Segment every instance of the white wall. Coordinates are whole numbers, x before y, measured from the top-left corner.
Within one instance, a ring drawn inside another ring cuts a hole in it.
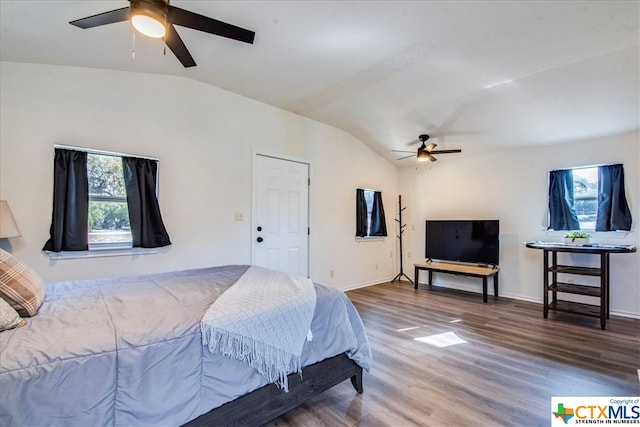
[[[53,66],[2,62],[0,70],[0,198],[8,200],[22,234],[20,238],[0,239],[0,246],[27,262],[48,281],[104,277],[220,265],[251,263],[251,252],[252,154],[255,150],[310,160],[312,171],[311,202],[311,277],[316,281],[341,288],[353,287],[388,280],[395,275],[396,266],[389,254],[396,249],[393,234],[382,242],[355,243],[355,187],[363,186],[381,189],[387,206],[387,223],[393,223],[393,204],[398,192],[398,174],[396,168],[353,137],[340,130],[226,91],[188,79],[156,75]],[[173,244],[168,250],[156,255],[50,261],[41,249],[48,236],[51,212],[54,144],[63,144],[156,157],[160,159],[160,204],[164,220]],[[234,211],[245,212],[243,223],[234,221]]]
[[[639,154],[640,134],[636,132],[611,137],[542,147],[525,148],[467,157],[463,154],[448,156],[427,169],[404,168],[399,175],[403,196],[407,203],[408,232],[406,250],[412,257],[406,259],[405,270],[412,271],[413,262],[424,261],[425,219],[500,219],[500,294],[504,296],[542,302],[542,251],[525,248],[524,241],[534,240],[562,241],[563,233],[548,234],[544,229],[547,222],[547,182],[549,170],[601,164],[622,163],[625,169],[626,193],[634,221],[633,230],[637,230],[640,219],[640,158]],[[611,312],[640,318],[640,252],[629,254],[611,254]],[[435,275],[436,284],[479,292],[480,279],[464,278],[448,275]],[[639,245],[638,231],[633,231],[624,238],[598,233],[591,238],[594,242]],[[572,255],[573,260],[583,265],[597,265],[597,257],[586,255]],[[590,278],[574,277],[577,283],[589,283]]]

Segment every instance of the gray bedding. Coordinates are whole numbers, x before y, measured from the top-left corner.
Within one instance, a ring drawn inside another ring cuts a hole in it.
[[[227,266],[168,273],[110,279],[62,282],[47,284],[45,300],[38,313],[24,327],[0,333],[0,426],[83,426],[180,425],[208,411],[264,385],[266,381],[253,369],[236,360],[213,355],[201,343],[200,320],[211,303],[246,271],[247,266]],[[311,327],[313,339],[304,344],[302,356],[303,367],[344,352],[367,371],[370,367],[371,354],[364,328],[356,310],[343,292],[316,284],[317,303]]]

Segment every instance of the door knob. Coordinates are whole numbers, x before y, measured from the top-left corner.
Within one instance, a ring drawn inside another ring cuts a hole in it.
[[[258,232],[262,231],[262,227],[260,226],[258,226],[257,229]]]
[[[257,240],[258,243],[263,242],[264,239],[262,237],[258,237]]]

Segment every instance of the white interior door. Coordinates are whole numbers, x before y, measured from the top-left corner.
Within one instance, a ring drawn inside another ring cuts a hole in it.
[[[309,164],[256,154],[254,166],[254,210],[252,239],[253,237],[252,264],[305,277],[309,276],[309,268]]]

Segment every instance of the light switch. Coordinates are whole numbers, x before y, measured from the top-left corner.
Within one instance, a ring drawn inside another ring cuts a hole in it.
[[[235,221],[244,221],[244,213],[241,211],[237,211],[235,212],[234,213],[234,217]]]

